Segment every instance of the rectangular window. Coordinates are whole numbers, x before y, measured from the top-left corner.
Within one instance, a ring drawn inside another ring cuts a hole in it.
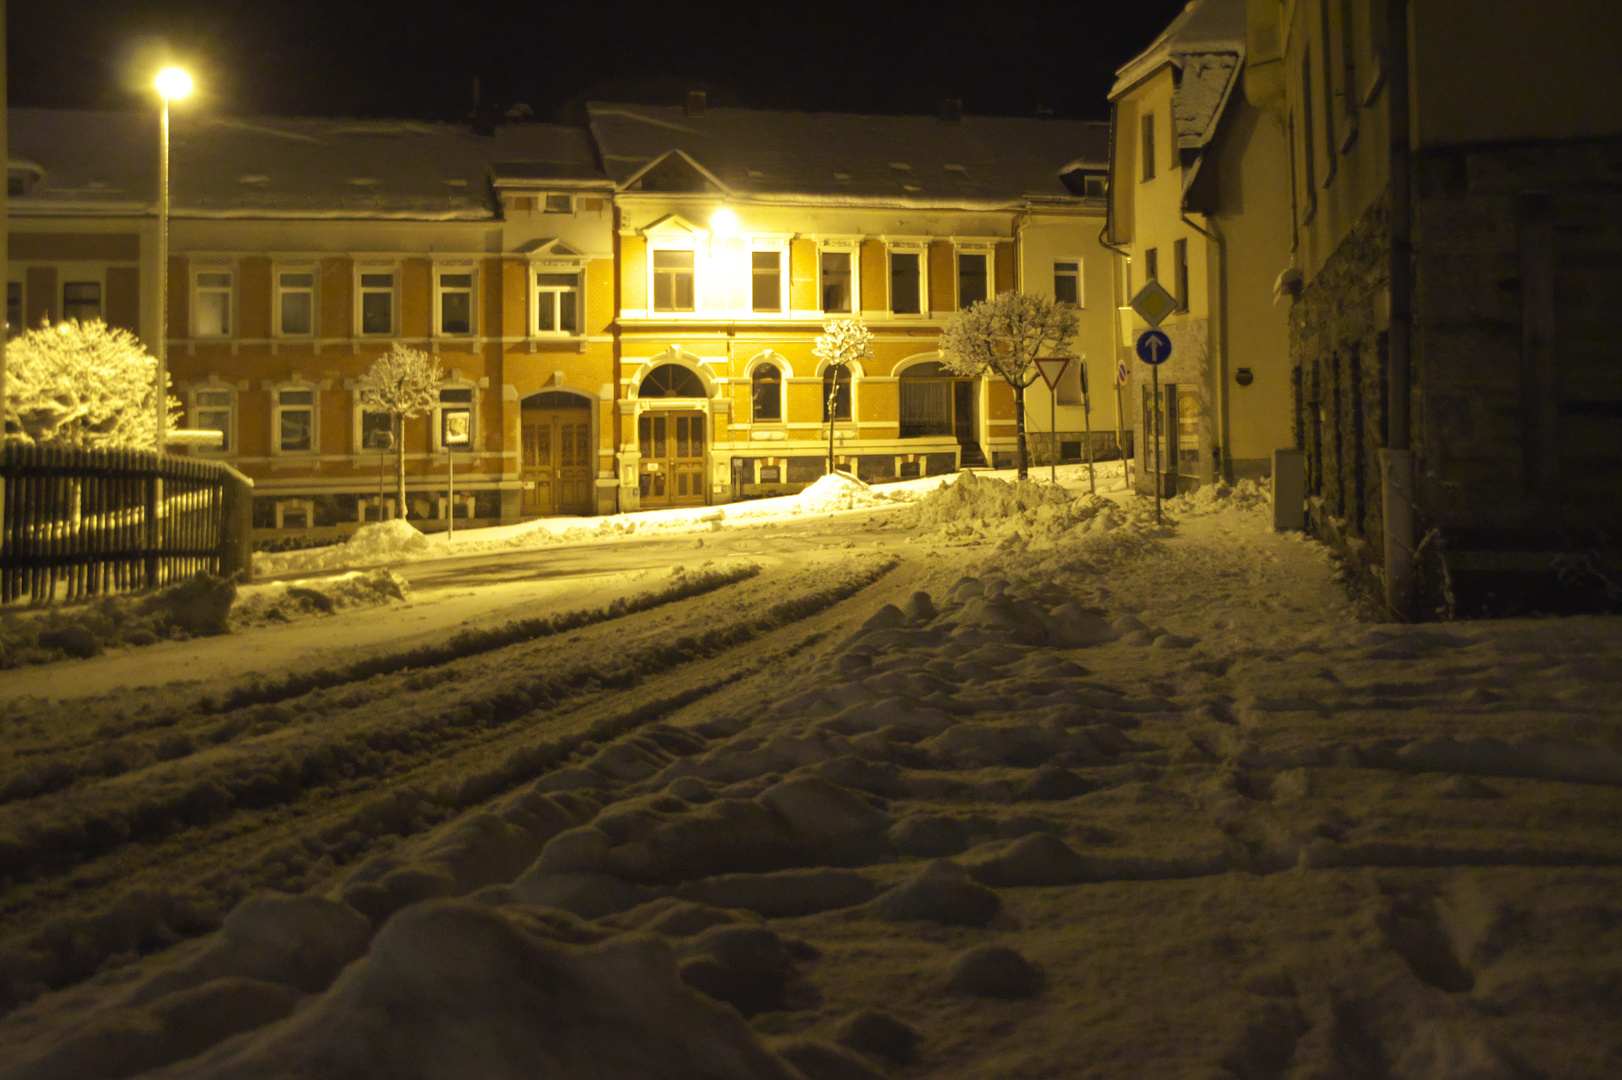
[[[822,311],[826,313],[848,313],[852,311],[853,284],[852,277],[852,253],[841,251],[822,251],[821,256],[821,283]]]
[[[473,274],[464,272],[439,274],[440,306],[440,333],[444,335],[466,335],[472,333],[473,322],[472,318]]]
[[[277,393],[277,411],[278,447],[283,452],[307,452],[313,450],[314,408],[314,392],[309,390],[284,390]]]
[[[1145,252],[1145,267],[1146,283],[1151,280],[1158,281],[1158,248],[1148,248]]]
[[[1084,177],[1084,196],[1091,198],[1103,198],[1107,192],[1107,181],[1105,176],[1091,176]]]
[[[958,309],[965,309],[988,298],[987,256],[983,254],[958,254]]]
[[[653,254],[654,284],[654,310],[668,312],[689,312],[694,310],[694,253],[690,250],[656,250]]]
[[[549,194],[545,195],[544,213],[572,213],[574,209],[573,196],[569,194]]]
[[[286,336],[307,336],[313,334],[314,290],[314,274],[307,272],[283,272],[278,275],[278,302],[280,314],[280,334]]]
[[[196,276],[195,334],[199,337],[223,337],[231,334],[231,319],[233,275],[229,272],[199,272]]]
[[[23,331],[23,284],[19,281],[7,281],[6,310],[6,331],[8,339]]]
[[[232,447],[233,394],[227,390],[199,390],[194,392],[192,426],[199,430],[213,430],[221,433],[221,441],[218,446],[204,448],[218,452],[230,451]]]
[[[1310,52],[1303,55],[1301,65],[1301,97],[1303,178],[1305,185],[1308,203],[1302,222],[1310,220],[1315,198],[1314,190],[1316,186],[1314,120],[1311,96],[1313,83]]]
[[[375,391],[362,390],[360,396],[361,407],[360,418],[360,445],[362,450],[386,451],[393,448],[393,417],[391,413],[375,409]]]
[[[782,308],[782,252],[773,250],[751,252],[752,287],[751,295],[753,312],[780,312]]]
[[[441,446],[448,448],[469,448],[472,443],[472,414],[473,392],[472,388],[444,388],[439,391],[440,413],[439,431]]]
[[[1081,264],[1079,260],[1073,261],[1055,261],[1054,266],[1054,298],[1058,302],[1080,307],[1082,302]]]
[[[564,273],[560,274],[536,274],[536,332],[542,334],[558,333],[579,334],[580,280],[577,274]]]
[[[102,314],[102,287],[99,281],[64,282],[63,289],[63,318],[84,321],[99,319]]]
[[[1334,88],[1333,52],[1331,48],[1331,30],[1329,0],[1320,0],[1319,9],[1320,22],[1319,49],[1322,59],[1323,124],[1326,154],[1323,184],[1327,187],[1334,178],[1337,163]]]
[[[913,252],[891,252],[890,257],[890,311],[895,314],[920,314],[921,308],[920,255]]]
[[[394,273],[373,273],[360,274],[361,318],[361,331],[363,335],[387,335],[393,333],[394,288]]]
[[[1189,296],[1187,239],[1180,239],[1174,242],[1174,294],[1179,312],[1187,312],[1189,308]]]
[[[1141,180],[1145,181],[1152,180],[1155,175],[1155,145],[1154,141],[1155,131],[1154,117],[1152,113],[1147,113],[1142,117],[1141,126],[1141,136],[1140,153],[1142,172]]]

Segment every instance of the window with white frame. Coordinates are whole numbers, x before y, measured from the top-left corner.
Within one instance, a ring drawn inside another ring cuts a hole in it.
[[[376,405],[376,390],[361,386],[356,392],[356,414],[355,421],[358,438],[357,449],[363,452],[367,451],[384,452],[394,448],[394,415]]]
[[[102,318],[102,285],[100,281],[68,281],[63,284],[62,318],[66,320],[88,321]]]
[[[1080,259],[1062,259],[1054,261],[1053,278],[1054,282],[1053,291],[1054,299],[1058,302],[1081,307],[1083,302],[1081,263]]]
[[[756,423],[765,422],[777,422],[782,420],[782,404],[783,380],[781,370],[773,363],[761,363],[751,373],[752,409],[752,421]]]
[[[317,389],[308,385],[295,385],[276,389],[273,413],[274,447],[280,454],[313,453],[316,449]]]
[[[234,292],[234,274],[228,270],[206,269],[196,272],[194,279],[193,332],[196,337],[225,337],[231,335]]]
[[[359,326],[362,335],[391,335],[394,331],[395,291],[395,276],[392,270],[363,269],[359,275]]]
[[[922,312],[923,283],[922,278],[922,252],[915,250],[890,250],[889,255],[890,295],[890,310],[892,314],[904,315],[909,314],[916,315]]]
[[[278,271],[276,303],[278,332],[280,336],[312,336],[315,328],[315,274],[310,269]]]
[[[544,201],[544,213],[572,213],[574,209],[574,197],[566,193],[545,194]]]
[[[206,452],[233,452],[235,445],[234,433],[235,421],[235,395],[232,389],[226,386],[207,385],[193,389],[191,395],[191,413],[190,426],[197,430],[211,430],[220,432],[222,437],[219,445],[201,448]]]
[[[757,312],[781,312],[783,308],[783,251],[779,249],[766,250],[751,251],[751,310]]]
[[[958,285],[958,309],[966,309],[988,299],[989,273],[987,253],[982,252],[961,252],[957,255]]]
[[[653,293],[653,309],[658,312],[690,312],[695,310],[695,255],[692,249],[655,249],[652,253]]]
[[[438,334],[447,336],[468,335],[473,334],[474,318],[474,274],[470,269],[440,271],[437,276],[438,306]]]
[[[438,396],[437,416],[435,428],[438,449],[463,450],[473,449],[474,444],[474,389],[468,386],[446,386],[439,389]]]
[[[581,295],[579,272],[538,272],[535,276],[535,322],[534,331],[538,334],[580,334]]]
[[[853,311],[853,304],[855,280],[853,269],[853,252],[846,250],[825,250],[820,253],[820,282],[821,310],[825,313],[849,313]]]

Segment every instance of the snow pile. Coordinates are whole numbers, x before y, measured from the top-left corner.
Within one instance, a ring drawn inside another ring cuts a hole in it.
[[[193,579],[165,587],[153,594],[103,596],[86,604],[23,616],[9,611],[0,613],[0,669],[52,662],[69,657],[90,658],[112,647],[153,645],[159,641],[225,633],[236,590],[235,583],[201,573]]]
[[[1167,502],[1167,507],[1179,514],[1206,514],[1218,512],[1229,507],[1243,511],[1253,510],[1270,505],[1269,492],[1255,480],[1240,480],[1236,485],[1230,485],[1224,481],[1203,485],[1197,491],[1180,495]]]
[[[419,559],[428,556],[437,545],[407,521],[396,519],[385,522],[361,525],[345,544],[280,553],[255,553],[254,568],[256,575],[276,574],[294,571],[355,567]]]
[[[407,599],[409,587],[405,579],[389,569],[380,567],[365,571],[354,571],[334,577],[286,582],[276,582],[242,588],[230,616],[234,628],[288,621],[299,616],[334,614],[337,610],[378,606]]]
[[[835,472],[823,476],[797,495],[798,508],[805,512],[829,512],[868,508],[889,505],[892,500],[886,496],[873,490],[868,484],[846,473]]]
[[[950,484],[944,483],[917,503],[917,526],[921,532],[937,534],[948,540],[1019,542],[1031,547],[1050,547],[1100,523],[1098,529],[1105,532],[1119,524],[1120,510],[1108,500],[1097,496],[1078,497],[1063,488],[1027,480],[1010,483],[964,471]]]

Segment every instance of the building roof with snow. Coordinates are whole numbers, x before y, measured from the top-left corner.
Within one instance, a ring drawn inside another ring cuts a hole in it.
[[[284,118],[249,119],[185,114],[177,110],[171,117],[171,210],[181,217],[376,218],[434,220],[490,220],[497,213],[490,186],[505,177],[551,177],[578,186],[607,185],[584,129],[548,124],[513,124],[483,136],[462,125],[398,121]],[[23,183],[10,202],[12,214],[138,214],[152,211],[157,196],[158,122],[154,113],[14,109],[10,110],[10,167]]]
[[[1205,146],[1215,133],[1217,121],[1238,80],[1246,45],[1246,0],[1192,0],[1147,49],[1119,69],[1109,97],[1116,98],[1169,63],[1178,71],[1173,103],[1173,113],[1179,148],[1196,149]]]
[[[650,179],[672,170],[685,171],[721,192],[768,201],[956,207],[1006,206],[1040,200],[1072,200],[1079,194],[1063,178],[1064,173],[1107,170],[1109,125],[1097,122],[1028,118],[883,116],[714,108],[691,112],[681,107],[597,103],[588,104],[589,123],[605,170],[621,190],[651,189]]]

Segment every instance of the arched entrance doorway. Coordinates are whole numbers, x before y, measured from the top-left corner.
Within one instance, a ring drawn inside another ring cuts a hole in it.
[[[655,366],[641,381],[637,394],[639,401],[661,403],[641,410],[637,422],[641,468],[639,479],[641,505],[645,508],[704,505],[707,432],[707,414],[700,409],[682,409],[673,398],[702,401],[707,397],[701,380],[693,371],[673,363]],[[673,407],[660,407],[667,400]]]
[[[981,455],[975,431],[975,381],[951,371],[936,361],[926,361],[906,367],[899,375],[899,433],[901,438],[954,438],[962,449],[962,459],[966,465]]]
[[[529,516],[592,513],[596,466],[591,434],[591,400],[573,393],[550,391],[532,395],[521,401],[521,422],[523,513]]]

